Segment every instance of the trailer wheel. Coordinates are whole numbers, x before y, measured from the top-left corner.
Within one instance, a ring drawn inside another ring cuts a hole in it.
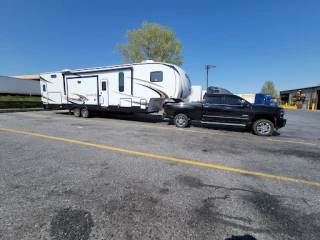
[[[187,115],[185,114],[177,114],[174,118],[174,125],[175,123],[176,127],[183,128],[187,127],[189,124],[189,119]]]
[[[85,118],[88,118],[89,116],[89,110],[86,108],[82,108],[81,111],[81,116]]]
[[[271,136],[274,131],[274,125],[271,121],[264,119],[259,119],[255,121],[253,125],[253,130],[256,135],[261,136]]]
[[[80,117],[81,115],[80,109],[78,108],[74,108],[73,111],[74,116],[76,117]]]

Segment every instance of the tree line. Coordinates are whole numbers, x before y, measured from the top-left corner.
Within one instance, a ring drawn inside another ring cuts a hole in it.
[[[182,50],[182,45],[181,41],[177,38],[175,32],[170,28],[166,26],[162,26],[156,23],[150,23],[146,21],[143,21],[140,29],[127,30],[125,34],[126,43],[116,43],[116,52],[122,56],[122,63],[130,63],[139,62],[150,59],[154,61],[171,63],[180,66],[184,64],[184,58],[181,54]],[[271,95],[274,98],[278,97],[278,93],[273,82],[271,81],[266,81],[262,87],[261,92]]]

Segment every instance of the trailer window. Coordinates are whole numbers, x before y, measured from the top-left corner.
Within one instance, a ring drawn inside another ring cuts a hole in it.
[[[106,91],[106,82],[104,80],[102,83],[102,91]]]
[[[159,82],[163,81],[163,72],[161,71],[154,71],[156,72],[151,72],[150,75],[150,81],[153,82]]]
[[[124,92],[124,74],[125,73],[121,72],[119,74],[119,92]]]
[[[51,75],[51,78],[56,78],[56,75]]]
[[[43,84],[43,92],[46,92],[46,86],[47,85]]]

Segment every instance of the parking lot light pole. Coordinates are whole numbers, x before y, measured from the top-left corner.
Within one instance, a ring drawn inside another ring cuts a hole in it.
[[[212,65],[206,65],[205,68],[207,71],[207,84],[206,88],[207,86],[206,91],[208,88],[208,72],[210,68],[216,68],[216,66]]]

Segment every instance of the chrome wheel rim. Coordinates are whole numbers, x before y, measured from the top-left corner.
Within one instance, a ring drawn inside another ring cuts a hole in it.
[[[185,117],[181,116],[179,116],[176,121],[179,126],[181,126],[185,125],[185,124],[187,120],[186,121]]]
[[[262,122],[258,124],[257,129],[260,134],[269,134],[271,130],[271,127],[269,123],[267,122]]]
[[[74,109],[74,114],[75,116],[79,116],[80,114],[80,110],[78,109]]]
[[[88,110],[87,109],[83,109],[82,111],[82,115],[83,117],[87,117],[88,115]]]

